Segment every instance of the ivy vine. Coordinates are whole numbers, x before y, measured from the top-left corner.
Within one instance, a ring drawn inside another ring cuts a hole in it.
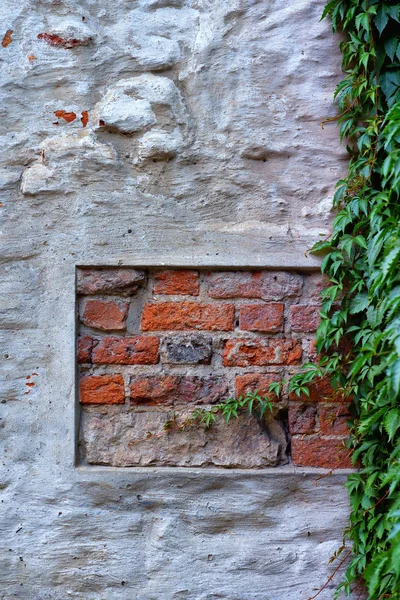
[[[351,540],[352,548],[343,582],[339,585],[335,598],[343,592],[361,594],[362,583],[366,584],[369,600],[400,599],[400,144],[400,2],[375,0],[332,0],[325,8],[323,18],[330,16],[334,31],[345,31],[346,39],[340,43],[345,77],[336,90],[339,111],[340,137],[348,139],[349,169],[347,178],[338,183],[333,203],[337,211],[330,238],[317,243],[312,251],[324,253],[321,268],[331,283],[322,296],[321,324],[317,332],[317,349],[321,356],[318,365],[309,365],[290,382],[291,389],[301,391],[315,377],[330,376],[334,387],[351,399],[354,421],[349,442],[358,471],[350,475],[347,482],[351,507],[350,524],[344,535]]]

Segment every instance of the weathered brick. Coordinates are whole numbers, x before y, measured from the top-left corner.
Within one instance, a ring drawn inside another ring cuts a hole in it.
[[[309,392],[309,396],[304,394],[297,396],[293,391],[288,398],[292,401],[311,402],[342,402],[342,395],[335,391],[332,386],[329,378],[328,377],[317,380],[308,386]]]
[[[145,283],[146,279],[146,275],[145,271],[129,268],[115,269],[111,268],[107,269],[99,269],[86,268],[77,270],[77,290],[78,294],[88,295],[99,294],[112,294],[131,295],[135,294],[139,287]]]
[[[155,337],[136,336],[129,338],[123,338],[110,336],[102,339],[97,346],[93,349],[92,356],[93,363],[102,364],[125,364],[129,365],[142,364],[156,364],[158,360],[159,339]]]
[[[260,339],[232,339],[225,342],[223,354],[223,362],[224,366],[235,367],[279,365],[288,365],[297,364],[301,361],[302,355],[302,348],[300,340],[274,340],[264,341]]]
[[[270,332],[270,333],[283,331],[283,323],[284,305],[281,303],[270,303],[268,304],[253,304],[243,305],[240,307],[239,328],[243,330],[266,332]]]
[[[84,325],[95,328],[107,331],[118,330],[122,331],[126,329],[126,320],[129,308],[129,303],[118,301],[107,301],[95,299],[89,299],[84,302],[83,307],[83,311],[81,315],[81,321]]]
[[[309,404],[291,403],[289,407],[289,430],[292,435],[299,434],[308,434],[315,433],[317,429],[317,424],[316,420],[317,416],[317,406],[314,404]]]
[[[161,356],[162,362],[172,364],[210,364],[213,352],[212,345],[212,339],[204,336],[190,336],[192,337],[172,338],[165,341]]]
[[[291,327],[293,332],[314,332],[317,330],[320,320],[319,311],[320,307],[316,305],[294,305],[290,307],[291,317]]]
[[[80,381],[80,402],[83,404],[123,404],[125,400],[124,381],[122,375],[118,374],[108,375],[94,376],[90,375],[82,377]]]
[[[346,422],[350,417],[348,408],[348,404],[342,404],[331,406],[321,405],[318,407],[318,411],[320,423],[320,430],[323,435],[334,435],[347,436],[349,433],[349,429]]]
[[[240,375],[236,376],[236,396],[244,396],[248,392],[255,392],[257,389],[261,396],[277,397],[269,392],[269,386],[271,383],[279,381],[279,376],[271,374],[247,373],[249,374]]]
[[[77,357],[78,363],[91,363],[91,355],[94,343],[93,337],[89,336],[81,336],[78,338],[77,349]]]
[[[233,304],[204,304],[193,302],[166,302],[162,303],[146,304],[143,311],[142,316],[141,329],[145,331],[168,330],[191,330],[228,331],[234,329],[234,320],[235,308]]]
[[[282,300],[299,296],[302,288],[302,276],[292,273],[277,271],[228,271],[226,272],[214,272],[207,274],[206,278],[209,296],[215,298],[232,298],[236,297],[245,298],[253,298],[274,301]]]
[[[330,438],[302,436],[293,436],[291,441],[292,457],[293,462],[296,466],[309,467],[321,467],[330,469],[335,468],[351,468],[352,466],[349,451],[345,446],[345,438]]]
[[[189,270],[164,270],[155,274],[155,280],[153,290],[154,294],[181,295],[186,295],[197,296],[199,293],[199,274],[197,271]]]
[[[132,378],[130,384],[130,395],[131,403],[139,405],[144,404],[149,405],[206,404],[218,402],[227,397],[228,393],[228,386],[226,381],[223,377],[213,376],[206,377],[192,376],[164,375],[153,375],[149,376],[137,376]]]

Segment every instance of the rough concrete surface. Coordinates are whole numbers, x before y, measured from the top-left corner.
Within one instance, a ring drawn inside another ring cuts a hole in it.
[[[344,149],[339,147],[335,126],[321,129],[319,120],[336,112],[330,98],[340,75],[340,56],[328,22],[319,23],[324,0],[261,1],[155,0],[1,0],[0,21],[8,40],[0,47],[0,181],[3,218],[1,288],[1,533],[0,599],[181,600],[302,600],[325,581],[330,568],[326,563],[339,543],[349,510],[340,473],[313,485],[314,475],[293,471],[291,467],[257,472],[133,469],[75,468],[76,423],[75,366],[75,265],[184,265],[313,267],[318,260],[304,257],[305,250],[329,225],[328,205],[335,182],[343,172]],[[321,600],[332,599],[332,587],[320,594]]]

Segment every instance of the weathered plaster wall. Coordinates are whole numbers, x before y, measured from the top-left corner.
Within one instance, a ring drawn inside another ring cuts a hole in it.
[[[1,544],[0,597],[25,599],[151,600],[224,598],[228,600],[301,600],[326,579],[328,559],[339,543],[348,512],[342,473],[313,485],[315,474],[287,467],[271,471],[248,472],[111,469],[75,467],[76,422],[75,365],[75,269],[77,265],[261,266],[311,268],[318,263],[303,252],[329,225],[328,205],[344,156],[334,127],[321,130],[319,120],[336,112],[330,100],[340,73],[340,57],[328,23],[318,23],[324,0],[263,1],[103,0],[2,0],[0,12],[4,41],[0,48],[0,181],[2,217],[1,324]],[[332,588],[319,595],[322,600],[332,598]]]

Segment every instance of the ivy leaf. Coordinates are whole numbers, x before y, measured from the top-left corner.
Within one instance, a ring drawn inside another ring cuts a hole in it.
[[[369,305],[368,293],[365,292],[363,293],[358,294],[351,300],[350,305],[350,314],[354,314],[359,313],[367,309]]]
[[[389,441],[393,440],[400,426],[400,411],[397,407],[388,412],[384,418],[383,424],[386,431],[389,437]]]
[[[386,26],[389,20],[390,12],[389,8],[386,4],[382,4],[378,9],[376,16],[374,18],[374,23],[378,30],[380,35],[382,35],[382,33]]]
[[[396,246],[398,247],[393,248],[385,258],[382,264],[381,268],[384,275],[385,276],[387,276],[390,270],[394,265],[400,254],[400,246]]]
[[[399,39],[396,37],[389,37],[384,43],[385,50],[390,59],[393,61],[394,58],[396,54],[396,52],[399,46]]]
[[[389,374],[393,390],[396,395],[397,396],[400,392],[400,359],[398,359],[391,365],[390,369]]]

